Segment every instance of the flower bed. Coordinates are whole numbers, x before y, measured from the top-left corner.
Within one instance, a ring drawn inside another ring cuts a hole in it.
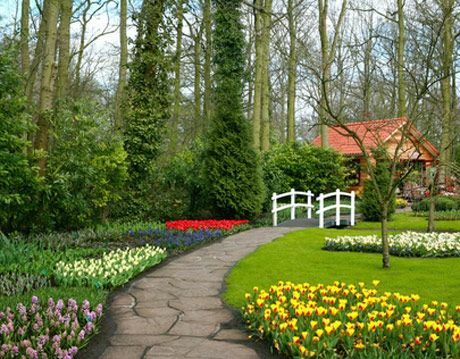
[[[237,226],[249,223],[249,220],[178,220],[174,221],[166,221],[166,229],[173,229],[182,231],[193,230],[208,229],[230,230]]]
[[[38,358],[72,358],[76,355],[78,348],[84,346],[92,335],[95,334],[97,325],[102,314],[102,304],[97,305],[93,310],[85,299],[80,306],[74,299],[69,299],[66,306],[61,299],[56,302],[50,297],[46,306],[41,306],[37,297],[32,297],[32,304],[27,307],[20,303],[14,311],[8,308],[4,312],[0,311],[0,336],[2,344],[0,348],[0,357],[13,358],[17,357]]]
[[[366,288],[362,282],[355,286],[337,282],[331,285],[294,284],[290,282],[280,282],[266,291],[255,288],[252,294],[246,294],[247,303],[243,308],[243,316],[251,332],[256,336],[267,340],[281,353],[295,357],[358,357],[362,358],[457,357],[460,353],[460,305],[453,309],[446,303],[431,302],[429,305],[420,303],[418,294],[404,295],[389,292],[379,293],[376,288]],[[378,286],[378,281],[374,281],[374,286]]]
[[[429,233],[405,232],[403,233],[389,236],[390,253],[397,256],[414,257],[445,257],[460,256],[460,233]],[[337,251],[378,252],[382,252],[382,247],[381,238],[376,235],[370,235],[366,236],[341,236],[333,238],[326,237],[324,249],[328,250]]]
[[[225,234],[222,230],[213,230],[203,229],[191,231],[184,231],[160,229],[150,229],[146,230],[138,230],[136,231],[130,230],[128,234],[129,240],[136,245],[142,245],[149,244],[170,250],[184,250],[195,245],[220,238]]]
[[[132,278],[146,269],[155,265],[162,261],[166,256],[165,249],[147,245],[145,246],[136,248],[118,249],[103,254],[101,258],[83,259],[74,261],[69,263],[62,261],[57,263],[54,274],[56,279],[59,284],[68,286],[73,285],[89,285],[97,288],[118,286],[127,282]]]

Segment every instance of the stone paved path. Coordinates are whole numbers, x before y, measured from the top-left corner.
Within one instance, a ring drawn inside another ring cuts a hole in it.
[[[101,357],[106,359],[157,358],[253,358],[260,357],[248,343],[247,334],[230,323],[234,318],[233,314],[223,303],[220,297],[225,276],[234,264],[259,246],[297,228],[277,228],[258,228],[233,235],[225,239],[176,258],[160,268],[132,282],[127,291],[118,293],[113,300],[108,313],[115,326],[113,334],[109,336],[107,346]]]

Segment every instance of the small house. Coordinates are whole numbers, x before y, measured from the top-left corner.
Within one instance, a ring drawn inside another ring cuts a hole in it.
[[[371,150],[379,145],[387,149],[389,155],[397,155],[401,162],[412,161],[414,166],[420,173],[422,183],[426,184],[427,169],[432,166],[433,163],[439,155],[439,151],[415,126],[410,120],[405,117],[387,119],[348,123],[345,125],[346,129],[342,126],[328,126],[329,147],[341,153],[347,157],[355,164],[356,171],[356,177],[351,190],[361,193],[364,186],[364,180],[368,177],[366,167],[366,162],[358,142],[362,142],[365,148],[367,153],[371,155]],[[321,145],[321,138],[319,136],[314,139],[313,144],[319,146]],[[360,141],[355,140],[356,136]]]

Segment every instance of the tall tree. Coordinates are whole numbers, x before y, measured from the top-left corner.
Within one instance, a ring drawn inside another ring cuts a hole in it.
[[[190,32],[192,36],[193,42],[193,48],[194,50],[193,54],[194,76],[194,135],[202,135],[204,130],[201,107],[202,106],[201,95],[201,30],[194,30],[190,24]]]
[[[121,129],[124,125],[124,121],[122,111],[122,106],[125,96],[125,90],[127,79],[127,66],[128,58],[127,35],[127,0],[120,0],[120,23],[119,30],[120,50],[118,78],[118,83],[115,102],[115,129]]]
[[[402,117],[407,115],[406,102],[406,87],[404,75],[405,69],[404,53],[405,45],[405,36],[404,13],[404,0],[397,0],[397,22],[398,28],[397,51],[397,56],[396,65],[398,81],[398,116]]]
[[[183,34],[184,0],[176,0],[176,15],[177,21],[176,34],[176,46],[174,64],[174,91],[172,115],[169,138],[170,144],[169,148],[171,153],[175,153],[177,151],[178,139],[178,129],[181,106],[181,74],[182,40]]]
[[[125,144],[131,176],[130,180],[134,187],[139,189],[148,179],[152,169],[154,159],[159,155],[160,147],[162,142],[165,124],[169,121],[171,108],[170,83],[168,77],[171,59],[165,51],[169,42],[168,34],[171,30],[165,26],[164,16],[168,0],[144,0],[137,22],[137,37],[135,43],[133,60],[130,66],[130,75],[127,96],[127,109],[125,129]]]
[[[270,37],[272,4],[272,0],[254,0],[255,22],[255,46],[256,50],[255,69],[254,101],[253,118],[253,145],[256,150],[260,149],[264,151],[269,148],[270,132],[270,114],[269,108],[270,104],[269,63]]]
[[[212,34],[211,11],[211,0],[204,0],[203,13],[203,24],[205,40],[204,51],[204,63],[203,76],[204,82],[203,105],[204,127],[206,129],[208,128],[211,117],[211,100],[212,84],[211,80],[212,52]]]
[[[321,48],[321,63],[320,86],[320,95],[318,112],[322,147],[329,147],[328,134],[328,115],[330,104],[328,100],[331,78],[331,68],[335,57],[336,49],[340,34],[340,30],[342,26],[346,12],[347,0],[342,0],[342,5],[338,20],[335,25],[332,43],[329,45],[329,34],[327,22],[327,19],[329,15],[328,6],[328,0],[318,0],[319,22],[319,29]]]
[[[256,152],[251,145],[251,136],[248,122],[244,117],[242,97],[243,89],[244,61],[244,39],[240,17],[241,0],[214,0],[215,12],[215,27],[213,41],[214,49],[215,79],[214,110],[211,128],[207,141],[207,147],[205,155],[205,163],[208,195],[216,214],[222,217],[234,217],[245,218],[252,217],[260,212],[263,198],[261,175]]]
[[[49,128],[53,105],[53,100],[52,75],[54,65],[57,31],[57,24],[59,8],[59,4],[58,0],[45,0],[48,4],[48,11],[44,14],[44,18],[41,20],[45,22],[44,38],[45,38],[43,52],[42,67],[39,102],[38,111],[39,109],[37,124],[38,127],[36,136],[35,149],[43,152],[40,157],[38,162],[39,172],[41,176],[45,176],[46,166],[46,152],[48,151],[49,139]]]
[[[288,71],[288,86],[287,93],[288,91],[287,112],[287,141],[292,143],[296,141],[295,126],[295,112],[296,90],[297,70],[296,72],[297,61],[296,26],[296,22],[294,9],[295,5],[294,0],[288,0],[287,7],[287,11],[289,35],[289,48]]]
[[[29,53],[29,18],[30,4],[30,0],[22,0],[21,15],[21,25],[20,36],[21,58],[21,70],[23,75],[27,77],[29,73],[30,62]]]
[[[60,20],[58,32],[59,57],[58,66],[56,90],[56,97],[60,99],[66,96],[68,91],[69,83],[70,48],[70,27],[72,12],[72,0],[60,0]]]
[[[440,162],[441,160],[440,182],[444,184],[449,173],[448,169],[448,165],[451,160],[453,144],[453,128],[452,124],[453,116],[453,107],[452,82],[451,84],[452,77],[454,40],[453,34],[454,20],[454,0],[439,0],[440,5],[443,17],[442,40],[441,63],[441,77],[442,113],[441,151]]]

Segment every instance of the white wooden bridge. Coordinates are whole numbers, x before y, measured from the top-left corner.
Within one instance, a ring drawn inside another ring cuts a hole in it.
[[[316,199],[319,204],[316,213],[319,218],[313,218],[312,211],[316,207],[313,203],[315,200],[315,196],[311,191],[305,192],[298,191],[291,189],[292,191],[280,194],[273,193],[272,198],[272,204],[273,226],[278,226],[278,212],[285,210],[290,210],[290,221],[283,222],[279,226],[289,226],[301,224],[301,226],[310,227],[317,227],[321,228],[348,225],[354,226],[356,222],[355,199],[355,192],[343,192],[338,189],[334,192],[325,194],[321,193]],[[296,208],[307,208],[307,219],[296,220]],[[350,198],[350,205],[341,201],[341,197],[346,197]],[[290,198],[289,203],[278,203],[278,199]],[[325,206],[325,200],[334,199],[334,203]],[[326,216],[326,212],[329,212],[335,209],[334,216]],[[342,209],[350,209],[349,214],[342,214]],[[298,197],[307,199],[296,203]]]

